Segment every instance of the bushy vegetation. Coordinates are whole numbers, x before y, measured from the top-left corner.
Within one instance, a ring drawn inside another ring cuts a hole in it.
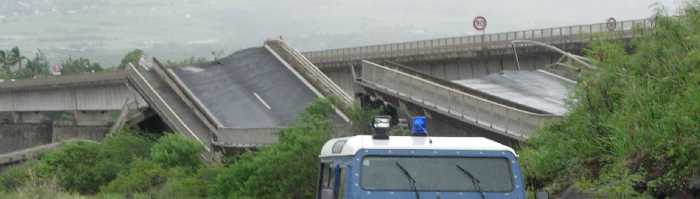
[[[6,50],[0,50],[0,79],[18,79],[33,78],[40,77],[48,75],[48,68],[49,64],[45,57],[42,53],[37,53],[33,59],[31,59],[21,54],[19,47],[13,47],[12,49]]]
[[[349,113],[348,116],[352,123],[352,132],[361,133],[370,132],[370,125],[375,115],[379,114],[383,110],[379,109],[364,108],[359,104],[356,103],[349,107],[347,112]]]
[[[88,142],[73,143],[51,152],[36,161],[9,168],[0,174],[0,198],[150,198],[290,198],[313,198],[318,162],[317,156],[323,143],[328,139],[328,134],[333,129],[326,115],[333,112],[330,101],[324,99],[310,105],[291,127],[281,131],[279,143],[254,151],[245,152],[226,165],[214,164],[205,164],[199,157],[203,149],[201,145],[178,134],[168,134],[156,139],[143,136],[137,132],[125,130],[111,135],[100,143]]]
[[[84,58],[79,58],[75,59],[69,57],[68,59],[63,62],[61,72],[62,75],[67,75],[83,73],[89,72],[90,73],[99,72],[103,70],[102,66],[98,63],[94,62],[92,62],[88,59]]]
[[[20,49],[21,48],[15,47],[9,50],[0,50],[0,79],[20,79],[41,78],[49,76],[49,70],[50,64],[45,55],[38,51],[32,59],[21,54]],[[99,72],[104,70],[102,66],[99,63],[93,62],[86,58],[69,58],[61,63],[61,73],[64,75],[92,72]]]
[[[572,184],[581,190],[602,197],[643,197],[688,196],[691,180],[700,178],[700,8],[696,2],[688,6],[679,17],[657,16],[655,24],[656,28],[633,41],[630,48],[625,48],[622,43],[596,42],[587,53],[588,57],[595,60],[598,69],[583,74],[572,100],[571,110],[562,120],[554,122],[539,130],[521,152],[522,161],[530,185],[538,186],[543,185],[556,192]]]
[[[139,61],[144,54],[144,51],[140,49],[134,49],[126,54],[122,59],[120,63],[117,67],[117,69],[125,69],[128,65],[130,63],[139,63]]]
[[[222,174],[217,179],[217,184],[214,190],[214,197],[221,198],[313,198],[318,162],[317,156],[323,144],[328,138],[328,134],[332,129],[326,115],[332,113],[333,109],[330,102],[326,100],[321,100],[309,106],[306,110],[291,127],[281,132],[279,143],[263,149],[257,152],[249,152],[244,154],[232,165],[226,168]]]

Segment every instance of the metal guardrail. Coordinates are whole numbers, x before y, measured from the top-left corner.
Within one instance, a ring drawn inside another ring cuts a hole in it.
[[[349,95],[329,78],[309,60],[296,50],[291,48],[283,40],[269,40],[265,42],[269,46],[298,71],[307,79],[326,96],[335,96],[348,108],[353,102],[353,98]]]
[[[391,95],[395,96],[454,118],[474,124],[515,139],[523,140],[546,120],[558,117],[557,116],[548,114],[540,114],[526,111],[507,106],[472,95],[459,90],[442,85],[398,70],[383,66],[367,61],[363,61],[361,67],[360,84]]]
[[[553,44],[591,41],[599,33],[610,33],[610,39],[617,39],[633,37],[635,34],[635,30],[638,26],[642,31],[653,28],[654,24],[653,19],[641,19],[637,20],[617,21],[614,31],[610,31],[607,27],[608,23],[601,23],[548,28],[479,35],[474,35],[427,40],[375,45],[356,47],[305,52],[302,54],[314,63],[325,63],[379,59],[420,55],[425,55],[445,53],[455,53],[464,52],[489,48],[507,48],[511,47],[510,41],[515,40],[533,40]]]

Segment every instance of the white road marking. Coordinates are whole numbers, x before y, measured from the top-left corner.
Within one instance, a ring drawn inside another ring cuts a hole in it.
[[[260,97],[257,93],[253,92],[254,96],[269,110],[271,110],[271,107]]]

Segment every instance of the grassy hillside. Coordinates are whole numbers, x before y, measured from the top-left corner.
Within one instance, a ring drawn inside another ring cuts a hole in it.
[[[654,30],[634,40],[628,49],[619,43],[597,42],[587,52],[588,57],[595,60],[598,69],[584,73],[571,100],[571,111],[563,119],[554,122],[539,130],[521,152],[524,168],[530,185],[547,187],[550,191],[557,192],[570,185],[600,197],[664,197],[668,196],[691,197],[691,188],[700,175],[700,7],[698,3],[691,3],[682,12],[680,17],[667,17],[660,14],[657,18]]]

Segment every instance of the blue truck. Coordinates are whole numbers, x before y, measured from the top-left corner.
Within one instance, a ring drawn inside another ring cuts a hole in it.
[[[515,151],[511,148],[486,138],[478,137],[429,137],[425,129],[414,130],[412,136],[387,136],[383,129],[389,128],[387,118],[377,118],[374,123],[375,134],[336,138],[326,142],[320,153],[320,169],[316,199],[387,199],[392,198],[455,199],[459,198],[522,199],[526,197],[523,178]]]

